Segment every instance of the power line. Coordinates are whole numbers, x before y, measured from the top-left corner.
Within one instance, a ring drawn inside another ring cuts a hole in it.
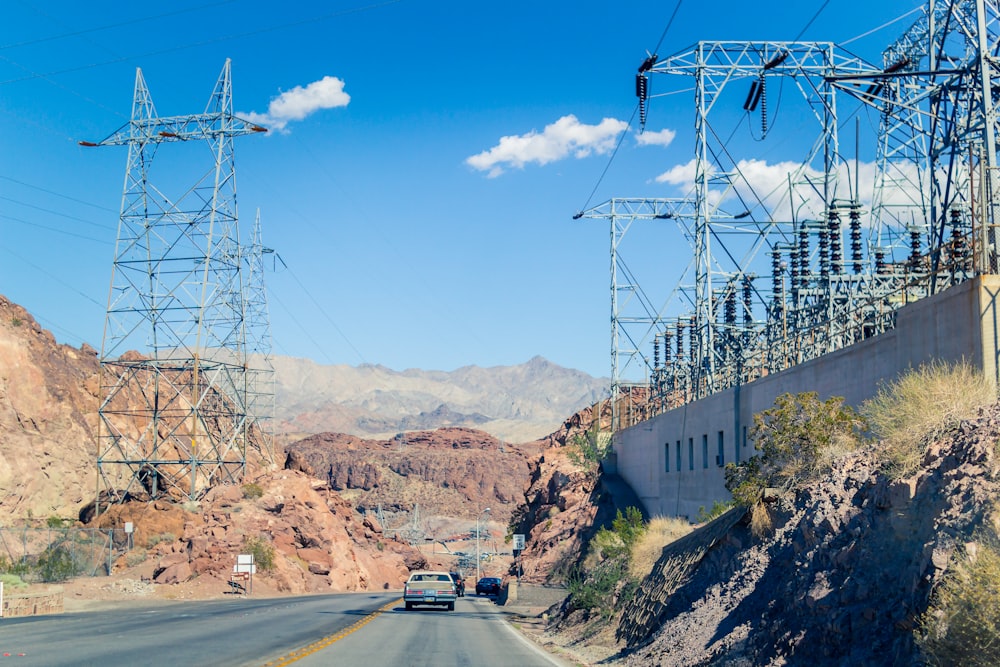
[[[400,2],[404,0],[386,0],[386,1],[355,8],[343,10],[305,19],[265,27],[253,30],[160,49],[140,54],[120,57],[104,61],[71,67],[42,74],[33,73],[29,76],[1,81],[0,85],[4,85],[80,71],[93,68],[116,64],[126,61],[151,57],[247,37],[255,36],[263,34],[358,13],[379,9]]]

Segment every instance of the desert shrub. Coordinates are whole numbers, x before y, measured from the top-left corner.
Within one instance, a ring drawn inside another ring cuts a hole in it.
[[[711,509],[706,511],[704,506],[699,507],[699,511],[696,519],[698,523],[706,523],[711,521],[720,516],[730,509],[735,506],[735,502],[731,501],[728,502],[715,500]]]
[[[596,532],[589,545],[588,555],[584,562],[570,569],[566,576],[566,582],[570,595],[568,604],[570,610],[599,608],[606,619],[612,612],[616,601],[620,603],[628,596],[634,595],[639,581],[629,576],[629,565],[633,549],[646,533],[646,527],[639,508],[629,506],[624,513],[619,509],[610,527],[602,527]]]
[[[36,565],[36,573],[43,582],[54,582],[63,581],[81,573],[82,568],[76,561],[69,549],[62,545],[50,545],[38,558]]]
[[[687,520],[680,518],[654,517],[647,525],[644,533],[633,546],[629,564],[629,572],[632,577],[640,580],[650,573],[661,554],[664,547],[692,531],[693,527]]]
[[[147,557],[147,553],[145,549],[135,549],[126,554],[125,563],[127,567],[134,567],[146,561]]]
[[[18,576],[29,574],[31,567],[29,563],[23,559],[12,559],[6,556],[0,556],[0,573]]]
[[[742,462],[727,464],[725,469],[726,487],[731,492],[736,503],[751,506],[759,501],[765,488],[776,487],[787,490],[802,482],[818,477],[836,455],[856,448],[862,441],[862,433],[867,427],[865,419],[839,397],[833,397],[821,402],[816,392],[807,392],[794,395],[786,393],[777,397],[774,406],[755,415],[751,436],[759,453]]]
[[[601,527],[592,539],[591,550],[600,554],[601,558],[612,559],[623,557],[627,559],[630,555],[633,547],[646,531],[641,512],[635,507],[631,506],[626,508],[625,514],[618,510],[610,528]]]
[[[1000,569],[1000,549],[995,538],[978,542],[973,549],[961,554],[955,560],[933,594],[930,606],[921,618],[914,637],[928,664],[937,666],[958,665],[965,667],[996,666],[1000,661]]]
[[[604,617],[613,612],[615,594],[620,582],[626,580],[627,566],[624,559],[608,559],[585,571],[581,567],[572,570],[566,580],[567,589],[569,593],[567,604],[569,610],[586,610],[599,609]]]
[[[252,554],[254,558],[254,562],[258,570],[264,571],[268,571],[274,568],[276,557],[276,551],[273,545],[262,537],[259,536],[255,537],[248,537],[244,542],[243,549],[243,553]]]
[[[953,364],[934,362],[907,373],[894,382],[882,385],[875,397],[864,403],[861,410],[870,424],[873,434],[880,439],[880,451],[884,471],[894,480],[912,475],[919,466],[924,454],[928,436],[975,415],[980,408],[996,402],[996,393],[984,375],[965,362]]]
[[[762,502],[757,502],[751,506],[749,527],[754,536],[761,537],[770,533],[773,527],[773,522],[769,511],[766,505]]]
[[[571,439],[567,449],[567,457],[573,463],[583,468],[588,472],[596,474],[600,462],[604,459],[611,449],[611,433],[600,431],[599,423],[595,421],[589,430],[581,434],[577,434]]]
[[[55,515],[51,515],[46,519],[46,523],[47,527],[52,528],[64,528],[68,521]]]
[[[154,546],[162,542],[172,542],[177,539],[175,535],[168,532],[149,536],[146,541],[148,547]]]
[[[26,588],[28,584],[17,574],[4,573],[0,575],[0,580],[3,584],[5,589],[15,589]]]
[[[257,499],[262,497],[264,492],[263,488],[259,484],[253,483],[248,483],[241,486],[243,497],[246,499]]]

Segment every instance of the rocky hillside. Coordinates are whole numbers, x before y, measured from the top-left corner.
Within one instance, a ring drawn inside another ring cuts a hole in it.
[[[616,630],[613,636],[593,626],[598,615],[579,610],[562,615],[552,632],[602,651],[602,664],[679,666],[702,665],[922,665],[912,632],[928,605],[931,591],[952,563],[956,550],[963,547],[974,554],[976,542],[997,529],[1000,494],[1000,404],[933,437],[920,470],[910,478],[891,483],[881,471],[875,444],[845,457],[826,476],[768,504],[772,528],[756,536],[744,512],[736,509],[663,548],[661,557],[622,612],[610,620]],[[558,489],[551,516],[535,511],[531,540],[544,539],[526,552],[526,560],[549,553],[554,545],[576,539],[574,531],[587,531],[587,526],[569,527],[571,512],[578,518],[598,515],[600,495],[571,491],[578,486],[570,467],[546,473],[544,462],[535,473],[537,479],[549,478],[546,488]]]
[[[288,445],[286,468],[298,470],[325,481],[363,510],[375,512],[380,506],[390,526],[405,526],[417,508],[422,516],[445,516],[475,520],[476,514],[487,507],[491,508],[492,520],[505,525],[521,500],[535,448],[503,443],[487,433],[467,428],[444,428],[431,431],[415,431],[386,440],[373,440],[337,433],[318,434]]]
[[[74,517],[82,504],[93,497],[96,471],[93,465],[98,406],[98,364],[96,351],[87,346],[77,349],[61,345],[22,308],[0,296],[0,514],[6,517]]]
[[[596,402],[606,394],[609,381],[558,366],[538,357],[517,366],[484,368],[469,366],[448,372],[411,369],[400,372],[376,365],[346,366],[321,365],[306,359],[276,357],[274,361],[276,374],[277,431],[303,435],[325,432],[345,433],[368,438],[387,438],[404,431],[434,429],[444,427],[467,427],[485,431],[506,442],[525,442],[549,435],[569,415]]]
[[[115,505],[99,517],[100,527],[122,529],[128,520],[136,525],[133,550],[119,558],[114,570],[129,570],[135,578],[162,584],[178,584],[197,579],[211,581],[217,593],[223,591],[238,554],[251,552],[255,541],[271,551],[271,564],[260,563],[254,585],[278,593],[300,593],[378,590],[398,587],[410,569],[426,564],[419,552],[405,543],[386,537],[375,519],[359,515],[352,506],[324,484],[296,471],[277,471],[261,475],[244,487],[216,486],[200,500],[196,509],[164,501]]]

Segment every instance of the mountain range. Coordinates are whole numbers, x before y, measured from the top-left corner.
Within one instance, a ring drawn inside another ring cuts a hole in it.
[[[521,365],[490,367],[467,366],[449,372],[412,369],[397,371],[378,365],[322,365],[308,359],[278,356],[273,359],[275,371],[275,431],[290,439],[320,432],[334,432],[372,438],[385,438],[410,430],[430,430],[443,427],[467,427],[484,431],[503,441],[526,442],[546,436],[556,430],[567,417],[607,396],[610,381],[556,365],[538,356]]]

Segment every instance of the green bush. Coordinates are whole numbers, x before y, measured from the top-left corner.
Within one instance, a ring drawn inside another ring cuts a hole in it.
[[[4,585],[5,589],[13,589],[26,588],[28,584],[18,575],[8,573],[0,574],[0,580]]]
[[[597,531],[592,541],[591,550],[596,552],[604,559],[629,558],[633,547],[645,532],[646,527],[643,522],[641,512],[635,507],[631,506],[626,508],[625,515],[619,509],[610,529],[603,527]]]
[[[243,546],[243,553],[252,554],[254,558],[254,562],[258,570],[263,571],[268,571],[274,568],[276,557],[276,551],[273,545],[263,537],[247,537]]]
[[[255,483],[248,483],[242,486],[242,491],[244,499],[257,499],[262,497],[264,492],[263,488],[259,485]]]
[[[784,393],[776,398],[774,407],[754,415],[754,423],[751,436],[760,453],[743,462],[727,464],[725,470],[726,486],[738,504],[750,506],[759,501],[765,487],[776,487],[787,490],[804,481],[816,478],[831,461],[841,454],[856,448],[863,440],[861,435],[867,427],[865,419],[839,397],[833,397],[825,401],[819,401],[817,392],[806,392],[795,395]]]
[[[0,573],[14,575],[19,577],[30,573],[31,568],[29,563],[25,559],[12,560],[6,556],[0,556]]]
[[[707,523],[722,515],[730,509],[735,506],[736,503],[732,501],[717,501],[713,503],[712,509],[706,511],[704,506],[699,507],[699,511],[696,519],[698,523]]]
[[[81,573],[82,569],[68,548],[61,545],[51,545],[38,557],[37,566],[37,572],[42,582],[59,582],[73,577]]]
[[[909,372],[896,381],[882,386],[876,396],[863,404],[861,410],[870,424],[874,435],[880,439],[879,449],[885,473],[893,480],[910,476],[917,470],[925,453],[928,437],[975,415],[980,408],[996,402],[996,392],[984,375],[965,362],[954,364],[935,362]]]
[[[175,535],[168,532],[158,534],[156,535],[152,535],[147,538],[147,546],[151,547],[162,542],[173,542],[177,539]]]
[[[930,606],[921,618],[914,636],[928,664],[936,666],[959,665],[966,667],[979,667],[994,666],[1000,663],[1000,573],[1000,549],[995,538],[977,544],[975,550],[958,557],[934,592]]]
[[[567,450],[567,456],[571,462],[583,468],[591,473],[596,473],[600,463],[607,455],[611,448],[611,434],[600,430],[599,424],[596,420],[585,433],[573,436]]]
[[[148,556],[146,549],[135,549],[126,554],[125,561],[127,567],[134,567],[146,561]]]
[[[613,613],[615,592],[620,582],[627,580],[627,565],[624,559],[610,559],[601,562],[597,566],[586,572],[577,567],[568,575],[566,583],[569,594],[567,604],[569,611],[599,609],[604,617]]]

